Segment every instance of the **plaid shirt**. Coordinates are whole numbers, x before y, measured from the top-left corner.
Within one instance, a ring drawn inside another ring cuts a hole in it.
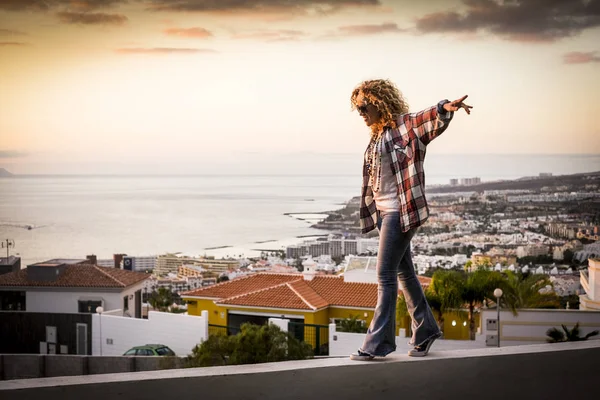
[[[429,218],[429,210],[425,196],[425,179],[423,167],[427,145],[434,139],[445,131],[453,116],[454,112],[445,112],[443,105],[449,100],[442,100],[437,105],[416,113],[406,114],[400,116],[397,122],[397,128],[386,130],[382,139],[385,147],[385,151],[391,154],[391,169],[397,180],[401,231],[405,232],[421,225]],[[367,233],[376,228],[377,220],[377,211],[370,180],[369,171],[365,160],[363,164],[363,182],[359,216],[362,234]]]

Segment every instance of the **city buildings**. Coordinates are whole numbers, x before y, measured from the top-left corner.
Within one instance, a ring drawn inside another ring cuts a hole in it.
[[[180,266],[185,265],[193,265],[200,266],[209,271],[221,273],[239,268],[240,264],[238,260],[219,260],[211,258],[199,258],[179,256],[172,254],[167,254],[158,256],[155,271],[154,269],[154,274],[158,276],[164,276],[170,273],[177,273]]]
[[[327,238],[322,238],[312,241],[305,241],[300,244],[286,247],[286,254],[287,258],[299,258],[307,256],[316,257],[324,255],[329,255],[333,257],[371,253],[376,253],[379,243],[378,238],[365,238],[352,236],[348,237],[341,235],[330,234]]]

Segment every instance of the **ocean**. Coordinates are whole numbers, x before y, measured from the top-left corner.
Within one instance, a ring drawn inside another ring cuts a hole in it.
[[[262,249],[279,249],[328,232],[313,229],[309,226],[325,216],[319,213],[340,208],[351,198],[360,194],[361,176],[347,171],[361,172],[354,160],[347,169],[337,168],[332,175],[323,170],[321,174],[303,175],[285,175],[283,169],[276,175],[105,176],[99,175],[19,175],[0,179],[0,240],[13,239],[16,247],[10,249],[12,255],[21,255],[23,265],[55,258],[82,258],[93,253],[100,259],[111,258],[113,253],[124,253],[134,256],[158,255],[165,252],[222,257],[257,256]],[[600,171],[600,155],[584,156],[440,156],[428,158],[425,165],[428,186],[448,183],[448,179],[479,176],[484,181],[516,178],[550,172],[556,175]]]

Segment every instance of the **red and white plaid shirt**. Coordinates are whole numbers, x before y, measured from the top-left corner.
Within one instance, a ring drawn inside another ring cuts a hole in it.
[[[397,180],[401,231],[405,232],[421,225],[429,218],[429,211],[425,195],[425,177],[423,167],[427,145],[434,139],[445,131],[454,113],[450,112],[440,113],[443,109],[443,104],[449,101],[444,99],[437,105],[416,113],[405,114],[399,117],[397,123],[397,128],[387,128],[382,139],[385,147],[385,151],[391,154],[391,169]],[[362,234],[367,233],[376,228],[377,220],[377,211],[370,179],[369,171],[366,160],[363,164],[363,182],[359,216]]]

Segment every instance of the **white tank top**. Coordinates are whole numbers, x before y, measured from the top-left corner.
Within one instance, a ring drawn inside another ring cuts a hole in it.
[[[397,189],[397,180],[391,168],[391,155],[386,150],[382,140],[379,140],[378,153],[375,159],[375,177],[379,176],[379,168],[381,168],[380,181],[378,185],[376,183],[373,187],[374,199],[377,210],[390,212],[395,211],[399,211],[399,205]],[[381,161],[381,165],[379,165],[379,158]],[[381,153],[381,158],[379,156]]]

